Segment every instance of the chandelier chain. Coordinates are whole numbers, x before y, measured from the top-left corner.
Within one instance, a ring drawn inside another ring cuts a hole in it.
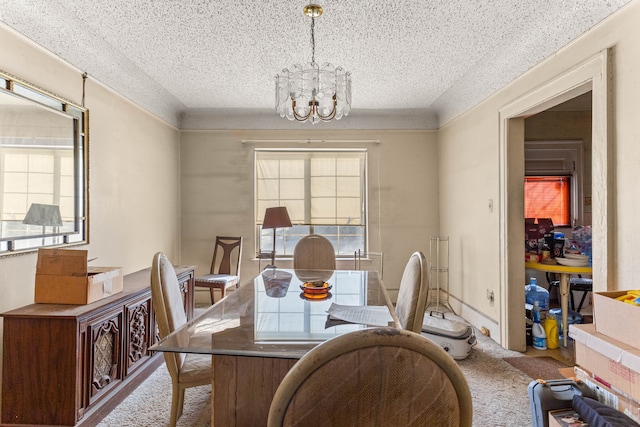
[[[315,30],[314,32],[315,26],[315,18],[311,16],[311,34],[312,54],[312,59],[311,63],[315,65]]]

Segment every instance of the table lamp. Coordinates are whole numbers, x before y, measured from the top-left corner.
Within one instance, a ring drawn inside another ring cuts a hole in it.
[[[42,226],[43,244],[44,246],[45,236],[45,228],[48,226],[54,227],[54,232],[56,227],[62,226],[63,224],[59,207],[58,205],[51,205],[35,203],[32,203],[22,223],[28,225],[38,225]]]
[[[264,268],[275,268],[276,242],[276,229],[279,228],[291,227],[292,225],[286,207],[282,206],[280,207],[266,208],[264,219],[263,220],[262,229],[273,229],[273,250],[271,254],[271,264]]]

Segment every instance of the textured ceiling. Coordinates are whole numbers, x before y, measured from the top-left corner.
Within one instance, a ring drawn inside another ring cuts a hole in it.
[[[307,1],[254,0],[0,0],[0,20],[14,29],[170,123],[181,127],[298,128],[312,125],[292,123],[278,117],[274,110],[274,76],[283,68],[310,61],[310,19],[301,12]],[[345,128],[368,127],[365,118],[373,118],[380,126],[380,118],[389,116],[389,127],[437,128],[467,110],[623,6],[630,0],[392,0],[327,0],[320,3],[325,13],[316,20],[316,60],[341,65],[353,74],[353,101],[351,114],[338,123],[324,124]]]

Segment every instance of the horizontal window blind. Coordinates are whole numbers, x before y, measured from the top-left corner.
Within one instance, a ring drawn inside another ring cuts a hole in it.
[[[260,225],[265,208],[277,206],[286,206],[291,220],[293,224],[321,225],[364,225],[364,218],[366,190],[366,151],[264,151],[256,150],[256,217]]]
[[[555,226],[571,224],[571,178],[568,176],[529,176],[525,178],[524,192],[525,218],[551,218]]]

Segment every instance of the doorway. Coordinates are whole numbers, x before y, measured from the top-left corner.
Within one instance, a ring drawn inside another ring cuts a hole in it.
[[[525,281],[523,233],[524,227],[524,182],[525,158],[524,154],[525,122],[527,118],[590,92],[592,96],[592,121],[591,125],[592,145],[591,155],[593,243],[594,291],[607,290],[612,279],[611,241],[609,233],[613,219],[611,212],[612,183],[610,122],[609,105],[608,52],[605,50],[536,89],[511,102],[500,110],[500,261],[500,286],[502,297],[500,301],[500,341],[503,347],[518,351],[526,351],[525,320],[523,315],[524,299],[523,285]]]

